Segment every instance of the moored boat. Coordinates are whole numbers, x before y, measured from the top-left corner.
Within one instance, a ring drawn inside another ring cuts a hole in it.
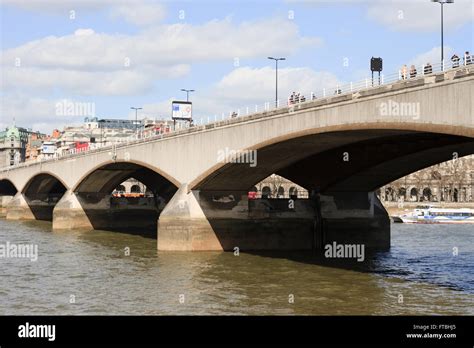
[[[438,208],[430,206],[416,207],[413,212],[406,214],[400,216],[399,218],[405,223],[474,223],[474,209],[466,208]]]

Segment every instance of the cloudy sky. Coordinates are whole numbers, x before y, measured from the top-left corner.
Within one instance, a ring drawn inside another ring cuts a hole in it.
[[[186,98],[181,88],[196,89],[192,96],[195,118],[213,118],[236,109],[272,101],[274,97],[274,64],[266,56],[280,56],[288,59],[280,64],[279,94],[283,99],[292,91],[300,91],[306,94],[344,82],[361,80],[370,75],[369,62],[371,55],[384,57],[384,72],[388,74],[397,71],[402,64],[438,62],[440,54],[440,5],[426,0],[347,0],[343,1],[299,0],[212,0],[163,1],[141,0],[1,0],[1,95],[0,128],[13,124],[49,133],[54,128],[83,122],[84,115],[63,116],[58,114],[56,104],[64,100],[81,103],[94,103],[96,116],[108,118],[134,118],[130,106],[144,107],[140,115],[155,118],[170,118],[171,100]],[[456,0],[454,4],[445,5],[445,56],[474,49],[474,2],[470,0]]]

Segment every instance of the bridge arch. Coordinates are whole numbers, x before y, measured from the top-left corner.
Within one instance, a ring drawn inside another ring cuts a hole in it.
[[[67,185],[61,178],[50,172],[43,171],[30,178],[21,191],[35,219],[40,220],[52,221],[54,207],[60,200],[68,189]]]
[[[14,196],[18,191],[15,185],[8,179],[0,179],[0,196]]]
[[[426,167],[452,159],[454,153],[459,157],[474,153],[474,129],[466,127],[435,124],[421,124],[413,122],[378,123],[360,123],[314,128],[274,138],[242,150],[240,154],[242,158],[251,151],[256,151],[257,165],[253,167],[239,161],[217,163],[193,180],[189,186],[189,190],[204,190],[215,191],[232,189],[245,191],[273,173],[280,175],[309,190],[317,186],[323,190],[348,188],[352,184],[346,180],[351,177],[356,180],[361,191],[368,190],[372,191],[394,180]],[[307,180],[308,171],[319,172],[327,170],[333,168],[333,173],[324,180]],[[374,171],[387,170],[387,177],[373,175]],[[364,186],[362,175],[371,178]],[[344,163],[343,154],[347,154],[347,163]],[[339,182],[345,184],[340,188],[336,187]]]
[[[130,160],[128,161],[109,161],[103,162],[95,166],[82,175],[77,182],[72,188],[72,192],[105,192],[110,193],[126,179],[134,176],[140,176],[134,178],[146,184],[143,180],[148,181],[149,187],[154,187],[153,183],[149,181],[149,175],[162,178],[163,182],[167,182],[176,188],[179,188],[180,182],[170,175],[160,169],[141,161]],[[101,172],[109,171],[114,173],[105,174]],[[112,187],[115,182],[119,182],[113,187]],[[94,182],[95,179],[100,179],[96,182]]]
[[[168,175],[150,165],[133,161],[109,161],[96,166],[83,175],[81,179],[72,190],[93,229],[106,230],[117,232],[126,232],[156,238],[157,221],[163,209],[180,187],[178,183]],[[142,193],[139,186],[134,184],[130,191],[133,195],[122,194],[118,197],[111,194],[128,179],[134,179],[146,186],[146,194]]]

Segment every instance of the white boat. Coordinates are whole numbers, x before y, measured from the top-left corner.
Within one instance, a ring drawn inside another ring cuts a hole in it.
[[[413,212],[399,216],[404,223],[469,223],[474,223],[474,209],[464,208],[438,208],[431,206],[420,206],[415,208]]]

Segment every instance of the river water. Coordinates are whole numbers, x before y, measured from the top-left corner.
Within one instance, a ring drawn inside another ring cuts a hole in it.
[[[24,222],[0,220],[0,243],[38,244],[38,261],[16,258],[0,258],[0,315],[71,314],[90,315],[118,314],[175,315],[191,314],[314,315],[347,315],[354,314],[385,315],[474,314],[474,229],[472,225],[416,225],[392,224],[392,247],[389,251],[370,255],[362,264],[355,261],[327,263],[307,253],[240,253],[239,257],[230,252],[172,252],[156,253],[156,240],[134,235],[102,231],[80,232],[51,232],[51,223],[38,221]],[[130,255],[126,256],[125,248],[129,248]]]

